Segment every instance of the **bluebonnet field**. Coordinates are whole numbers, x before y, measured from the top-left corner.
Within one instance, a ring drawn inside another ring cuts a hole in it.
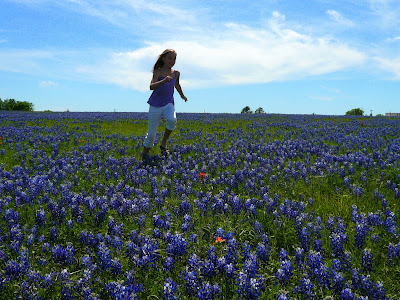
[[[160,159],[158,166],[143,166],[140,160],[141,144],[147,128],[146,113],[9,113],[1,112],[0,117],[0,299],[232,299],[398,299],[400,288],[400,213],[399,196],[400,119],[314,116],[269,115],[178,114],[178,128],[169,141],[173,156]]]

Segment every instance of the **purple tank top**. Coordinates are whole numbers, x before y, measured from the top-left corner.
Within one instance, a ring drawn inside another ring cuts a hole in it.
[[[160,87],[159,87],[154,90],[153,91],[147,103],[152,106],[157,107],[162,107],[170,103],[174,104],[174,97],[173,97],[176,78],[176,73],[174,77],[171,81],[163,83]],[[165,77],[161,76],[160,75],[159,80],[161,80]]]

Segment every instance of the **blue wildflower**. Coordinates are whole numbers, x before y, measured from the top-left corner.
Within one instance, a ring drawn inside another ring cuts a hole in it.
[[[174,294],[176,293],[178,289],[178,285],[170,278],[167,278],[164,284],[163,289],[163,299],[172,300],[180,299]]]
[[[371,249],[364,249],[362,255],[362,259],[361,266],[362,264],[362,269],[367,272],[372,272],[373,268],[373,256],[370,250]]]

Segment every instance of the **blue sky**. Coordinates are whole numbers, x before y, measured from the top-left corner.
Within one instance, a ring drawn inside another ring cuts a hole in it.
[[[340,115],[353,108],[362,108],[366,114],[372,113],[400,112],[400,4],[398,0],[281,0],[226,1],[192,0],[169,1],[127,0],[0,0],[0,98],[34,102],[35,110],[72,111],[123,111],[142,112],[148,110],[149,84],[152,76],[151,69],[158,55],[166,48],[173,48],[178,52],[175,68],[181,72],[181,86],[189,101],[185,104],[175,92],[176,112],[218,112],[239,113],[245,105],[254,110],[261,106],[268,113]]]

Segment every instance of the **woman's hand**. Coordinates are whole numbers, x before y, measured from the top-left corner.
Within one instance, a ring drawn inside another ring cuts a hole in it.
[[[166,76],[164,79],[165,82],[169,82],[174,79],[172,78],[174,77],[168,76]]]
[[[187,97],[183,95],[183,96],[180,97],[186,102],[188,101]]]

